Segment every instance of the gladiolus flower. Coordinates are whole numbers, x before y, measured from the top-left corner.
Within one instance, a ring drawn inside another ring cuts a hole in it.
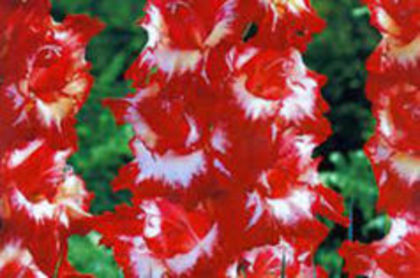
[[[91,195],[86,191],[84,183],[73,171],[66,162],[76,149],[75,116],[86,99],[93,81],[88,72],[90,66],[84,59],[86,46],[91,37],[101,30],[103,23],[85,16],[67,16],[63,23],[54,22],[50,14],[51,4],[46,0],[36,0],[20,1],[0,0],[0,168],[0,277],[87,277],[76,272],[67,261],[67,238],[74,233],[86,233],[86,226],[81,222],[90,216],[88,211]]]
[[[384,239],[368,244],[363,244],[356,242],[345,242],[339,252],[345,259],[345,269],[353,278],[357,275],[365,275],[371,277],[418,277],[420,273],[419,262],[420,247],[418,243],[420,235],[420,210],[418,204],[420,193],[419,189],[420,181],[420,148],[418,143],[420,106],[420,69],[419,65],[420,49],[420,2],[416,0],[401,1],[381,0],[365,0],[372,13],[372,23],[382,34],[382,40],[377,48],[371,56],[367,64],[369,75],[367,86],[367,95],[373,105],[373,113],[377,121],[375,134],[366,145],[365,152],[371,161],[379,191],[377,209],[391,216],[391,229]]]
[[[324,23],[315,14],[308,1],[209,1],[205,3],[197,1],[149,0],[146,5],[145,16],[140,22],[149,34],[149,41],[137,60],[129,69],[126,76],[133,81],[136,92],[121,99],[106,100],[105,104],[112,109],[118,123],[129,123],[134,128],[135,136],[130,143],[135,159],[123,168],[113,183],[115,190],[128,189],[133,192],[132,207],[122,206],[112,213],[91,220],[93,227],[103,234],[103,243],[112,248],[127,277],[241,277],[246,274],[252,277],[270,277],[281,273],[283,262],[281,254],[285,253],[286,275],[306,277],[311,273],[326,274],[313,264],[314,253],[328,232],[328,228],[316,219],[316,215],[323,215],[344,225],[348,222],[342,215],[343,209],[342,197],[320,184],[317,172],[319,161],[312,158],[314,148],[326,139],[330,132],[329,124],[323,116],[328,107],[321,97],[320,90],[325,78],[307,69],[303,62],[300,51],[304,49],[312,34],[321,30]],[[248,33],[251,25],[258,27],[255,34]],[[261,263],[268,258],[273,260],[267,266]]]

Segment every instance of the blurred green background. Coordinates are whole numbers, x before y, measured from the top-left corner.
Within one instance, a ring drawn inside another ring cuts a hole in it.
[[[314,6],[322,18],[326,19],[328,26],[322,34],[316,36],[305,55],[305,59],[309,67],[327,76],[329,80],[322,93],[332,107],[328,117],[333,125],[334,135],[317,150],[317,155],[322,155],[325,159],[321,166],[321,176],[326,185],[332,187],[344,196],[346,204],[346,213],[352,221],[350,229],[342,228],[322,219],[331,229],[330,234],[317,253],[316,262],[328,270],[331,277],[347,277],[341,273],[342,261],[335,251],[342,241],[348,238],[366,242],[382,237],[388,228],[386,216],[376,214],[374,207],[377,196],[377,191],[369,164],[361,149],[373,131],[374,122],[370,110],[370,105],[364,95],[364,86],[366,74],[364,67],[365,61],[379,40],[379,35],[369,24],[369,11],[357,0],[311,0]],[[112,210],[115,205],[129,200],[130,196],[129,192],[112,193],[110,183],[120,167],[130,161],[132,157],[128,148],[128,142],[132,134],[130,126],[117,127],[110,112],[101,106],[101,100],[106,97],[121,96],[130,91],[130,86],[123,78],[124,72],[139,53],[147,40],[147,33],[134,23],[142,14],[143,0],[53,0],[53,16],[60,21],[67,14],[86,14],[100,18],[108,26],[101,34],[94,38],[88,49],[88,58],[93,64],[92,72],[96,81],[88,101],[79,115],[78,132],[80,140],[80,150],[70,161],[86,181],[88,188],[96,194],[91,211],[95,214],[108,210]],[[70,240],[69,260],[81,272],[92,273],[99,277],[123,277],[113,259],[111,251],[97,245],[100,235],[92,233],[85,237],[73,236]]]

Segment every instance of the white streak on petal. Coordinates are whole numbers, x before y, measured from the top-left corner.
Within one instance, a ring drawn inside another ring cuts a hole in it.
[[[306,160],[305,162],[309,161],[316,146],[316,144],[312,141],[313,137],[309,135],[302,135],[297,138],[295,144],[299,152],[300,157],[304,160]]]
[[[158,44],[161,39],[161,35],[163,32],[163,34],[167,33],[167,28],[162,16],[159,10],[156,6],[152,5],[148,5],[147,7],[147,11],[146,12],[150,19],[150,21],[146,24],[142,24],[142,27],[147,31],[148,35],[148,40],[147,44],[145,48],[150,47],[154,47]]]
[[[293,58],[295,65],[295,67],[287,80],[287,85],[292,94],[287,97],[284,101],[280,114],[288,120],[296,120],[298,121],[305,117],[313,117],[313,114],[315,106],[315,91],[318,85],[316,81],[312,78],[307,75],[307,71],[301,56],[297,51],[293,51]]]
[[[158,140],[158,136],[147,123],[144,119],[134,108],[130,107],[127,112],[128,112],[128,116],[125,118],[131,123],[136,135],[137,133],[146,144],[149,148],[154,148],[156,145]]]
[[[227,140],[225,131],[224,130],[220,128],[216,128],[211,138],[211,144],[214,149],[224,154],[225,153],[226,153],[227,148],[231,145],[229,141]]]
[[[311,208],[313,203],[314,199],[310,192],[300,190],[296,190],[287,197],[279,199],[271,199],[267,198],[266,201],[272,212],[277,219],[288,224],[293,224],[300,220],[301,217],[308,218],[312,218]]]
[[[382,171],[382,172],[379,179],[378,184],[379,186],[383,186],[386,182],[388,179],[388,173],[386,171]]]
[[[26,111],[25,109],[21,109],[25,103],[25,100],[24,95],[21,94],[16,84],[12,84],[5,89],[5,93],[8,98],[13,101],[13,110],[21,110],[19,115],[13,124],[14,126],[17,125],[25,120],[27,116]]]
[[[56,40],[65,41],[69,39],[70,35],[70,33],[68,32],[60,31],[62,32],[56,31],[58,32],[54,32],[54,37]]]
[[[223,18],[217,22],[209,36],[205,40],[204,44],[209,47],[213,47],[217,45],[222,39],[233,32],[232,25],[236,17],[236,13],[235,13],[234,9],[237,3],[237,0],[229,0],[224,3],[218,16]]]
[[[53,219],[56,206],[50,203],[45,200],[34,204],[27,200],[23,194],[19,191],[15,190],[11,196],[11,201],[12,205],[16,207],[19,210],[25,210],[27,214],[37,222],[43,222],[44,220],[48,220]]]
[[[168,74],[168,79],[170,79],[173,74],[182,74],[189,71],[193,71],[198,70],[199,63],[203,58],[202,53],[198,50],[177,50],[159,49],[153,50],[153,54],[143,56],[142,63],[147,62],[145,63],[157,64],[160,70]]]
[[[186,145],[189,146],[193,144],[199,140],[199,134],[198,130],[197,125],[193,118],[189,116],[186,116],[187,121],[189,125],[190,130],[186,141]]]
[[[233,92],[237,102],[244,111],[246,116],[246,117],[256,120],[260,118],[264,118],[275,115],[280,105],[280,101],[276,101],[268,100],[254,96],[253,94],[246,89],[245,84],[247,78],[244,74],[234,81],[233,86]]]
[[[396,218],[392,220],[392,222],[390,231],[388,234],[384,239],[384,242],[387,247],[390,248],[396,245],[401,242],[402,239],[407,235],[409,231],[409,226],[405,219],[400,218]]]
[[[397,24],[395,22],[382,7],[376,7],[375,11],[376,13],[376,17],[380,25],[388,32],[394,35],[396,35],[400,34],[401,31]]]
[[[288,120],[300,120],[305,117],[311,117],[314,109],[315,102],[314,95],[312,89],[314,89],[316,85],[315,81],[311,79],[307,78],[306,80],[302,78],[301,82],[308,82],[305,84],[309,87],[304,88],[299,85],[291,85],[293,94],[285,99],[283,107],[280,112],[282,116],[283,116]],[[310,88],[309,90],[306,88]]]
[[[257,261],[258,256],[261,254],[267,254],[269,251],[270,257],[266,262],[267,267],[271,262],[276,260],[281,262],[284,256],[286,265],[293,265],[295,258],[295,249],[289,243],[282,239],[280,239],[279,243],[275,245],[267,245],[255,248],[249,251],[245,252],[244,257],[249,264],[250,271],[251,269],[252,271],[254,266]]]
[[[391,40],[390,39],[389,43],[391,46],[389,50],[389,55],[393,58],[395,58],[398,62],[404,66],[408,67],[411,66],[417,66],[415,65],[419,62],[420,56],[420,35],[419,35],[409,43],[404,45],[399,45],[399,42],[395,42]]]
[[[89,194],[86,190],[83,181],[73,173],[67,173],[64,182],[60,186],[54,200],[63,210],[60,213],[60,220],[65,226],[69,226],[69,218],[74,219],[80,219],[84,217],[88,217],[91,215],[84,210],[84,203],[87,199]]]
[[[239,263],[236,261],[227,268],[225,275],[228,278],[238,278],[241,276],[238,276],[238,271]]]
[[[167,272],[166,268],[160,260],[152,256],[152,252],[148,249],[144,240],[140,237],[136,237],[132,238],[128,237],[121,237],[120,240],[130,242],[135,246],[130,250],[130,255],[129,255],[131,266],[134,268],[133,271],[136,275],[136,277],[158,278],[162,278]]]
[[[161,226],[162,222],[160,209],[159,208],[155,202],[150,201],[146,201],[141,204],[141,207],[144,211],[146,215],[145,216],[144,236],[147,238],[152,238],[158,236],[161,232]]]
[[[59,98],[55,102],[51,103],[47,103],[39,99],[37,99],[35,103],[38,114],[39,120],[44,123],[46,127],[51,127],[52,123],[56,125],[59,130],[61,127],[60,125],[62,120],[71,113],[74,108],[74,100],[67,98]]]
[[[66,85],[63,89],[62,92],[71,96],[76,96],[77,98],[77,95],[85,91],[88,85],[88,80],[85,78],[78,78],[74,80],[73,80]]]
[[[248,210],[251,209],[253,210],[253,214],[248,224],[246,229],[248,229],[255,225],[259,220],[263,214],[264,212],[264,206],[259,194],[256,192],[254,192],[250,194],[249,193],[247,198],[246,207]]]
[[[276,123],[274,123],[271,125],[271,129],[272,139],[271,137],[272,142],[276,142],[275,141],[279,132],[279,129]]]
[[[213,166],[217,169],[219,170],[224,174],[229,177],[233,176],[232,175],[229,170],[226,169],[226,168],[220,160],[216,159],[214,159],[213,162]]]
[[[391,160],[391,164],[393,169],[397,172],[399,176],[407,181],[409,185],[413,185],[416,182],[420,180],[420,158],[413,156],[408,155],[403,153],[399,153],[399,154],[394,155]]]
[[[299,255],[298,258],[297,258],[299,262],[303,262],[312,254],[308,251],[306,252],[305,252]]]
[[[149,98],[154,97],[158,94],[159,90],[159,85],[155,84],[145,89],[143,89],[137,93],[135,97],[131,100],[131,104],[126,113],[125,118],[126,121],[131,123],[134,129],[135,133],[139,135],[149,148],[154,148],[156,145],[158,140],[158,136],[148,124],[140,114],[137,109],[137,104],[142,102],[145,99]]]
[[[373,158],[378,162],[382,162],[388,160],[391,154],[390,150],[386,147],[379,145],[378,145],[375,153],[374,154]]]
[[[30,143],[24,148],[15,150],[11,155],[8,165],[9,168],[14,168],[18,166],[22,163],[29,157],[38,149],[40,148],[43,142],[40,140],[35,140]]]
[[[269,183],[267,175],[267,172],[263,172],[260,176],[258,180],[261,184],[262,185],[270,192],[271,192],[271,185]]]
[[[379,115],[379,127],[381,131],[384,135],[388,137],[392,136],[392,132],[393,128],[389,113],[386,111],[380,111],[378,117]]]
[[[283,1],[288,3],[287,4],[292,12],[296,14],[300,14],[301,12],[309,9],[304,0],[285,0]]]
[[[151,153],[140,141],[136,141],[135,144],[138,164],[141,171],[137,178],[137,183],[147,179],[155,179],[164,181],[172,186],[186,188],[190,185],[193,178],[206,171],[206,164],[204,152],[200,150],[184,155],[175,154],[173,151],[169,151],[162,155]]]
[[[253,47],[249,47],[240,53],[238,53],[238,49],[234,48],[232,48],[229,52],[226,57],[226,61],[231,71],[236,70],[241,68],[253,58],[257,55],[258,51],[258,49]]]
[[[21,243],[19,241],[6,243],[0,251],[0,273],[2,269],[8,264],[13,263],[18,264],[18,267],[21,267],[24,273],[22,273],[35,278],[47,278],[47,276],[39,270],[40,269],[36,266],[32,256],[28,250],[20,248]]]
[[[40,118],[40,120],[44,122],[46,126],[51,126],[52,123],[55,118],[51,109],[45,103],[40,100],[37,100],[36,102],[36,106],[38,110]]]
[[[204,256],[211,257],[216,243],[218,232],[217,225],[214,225],[208,233],[201,241],[197,242],[197,245],[191,250],[187,253],[177,255],[169,259],[165,260],[170,269],[178,275],[180,275],[191,269],[197,263],[200,258]]]

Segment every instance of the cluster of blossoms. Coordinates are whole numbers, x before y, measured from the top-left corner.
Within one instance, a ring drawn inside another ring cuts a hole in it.
[[[346,262],[346,270],[352,275],[365,275],[369,277],[394,278],[400,277],[409,278],[420,277],[420,208],[419,204],[420,196],[420,146],[419,142],[420,128],[420,0],[366,0],[372,14],[372,23],[382,34],[383,38],[378,47],[368,61],[367,66],[369,73],[367,88],[367,94],[373,105],[373,110],[377,123],[375,134],[367,144],[365,150],[371,161],[379,190],[378,210],[387,213],[391,219],[391,228],[388,235],[381,240],[368,244],[362,244],[354,242],[346,242],[340,251]]]
[[[315,218],[321,215],[347,226],[347,219],[342,216],[343,208],[341,198],[333,191],[321,185],[317,173],[318,159],[312,159],[313,149],[330,135],[329,125],[323,114],[328,108],[320,94],[320,86],[326,81],[323,77],[305,67],[301,54],[313,33],[321,31],[324,24],[315,14],[308,0],[149,0],[145,8],[145,16],[139,24],[148,32],[149,40],[144,50],[127,73],[127,79],[133,80],[136,91],[122,99],[106,100],[106,105],[112,109],[118,122],[131,124],[136,134],[130,144],[136,159],[121,169],[113,185],[115,190],[128,189],[133,193],[132,206],[124,205],[111,212],[95,218],[92,222],[95,229],[103,235],[102,243],[113,248],[116,260],[122,267],[126,277],[279,277],[283,274],[287,277],[326,277],[325,271],[315,265],[313,259],[315,251],[328,232],[327,228]]]
[[[69,16],[61,23],[55,22],[50,15],[50,4],[48,0],[0,0],[0,177],[0,277],[74,277],[78,276],[67,261],[67,239],[70,234],[85,231],[81,221],[89,215],[87,211],[90,195],[85,189],[84,183],[65,162],[76,149],[76,139],[74,127],[75,115],[85,100],[92,84],[92,78],[88,73],[89,65],[84,58],[86,45],[91,37],[102,29],[102,23],[83,16]]]

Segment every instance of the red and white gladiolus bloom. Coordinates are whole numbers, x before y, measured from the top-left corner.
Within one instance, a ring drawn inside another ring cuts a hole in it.
[[[342,216],[343,208],[341,197],[320,183],[317,171],[319,160],[312,158],[313,151],[330,133],[328,122],[323,116],[328,107],[320,94],[320,88],[325,81],[324,77],[306,68],[301,55],[313,33],[320,31],[325,23],[317,17],[307,0],[292,1],[248,0],[215,0],[207,1],[185,0],[151,0],[146,3],[145,16],[139,24],[148,31],[149,40],[144,50],[127,72],[127,79],[133,80],[136,91],[121,99],[106,100],[105,104],[112,109],[118,122],[132,125],[135,135],[130,144],[135,159],[122,169],[113,184],[115,190],[128,189],[133,193],[132,206],[120,206],[115,212],[92,219],[93,227],[103,235],[102,242],[113,249],[117,261],[127,277],[278,277],[283,272],[289,277],[310,277],[316,272],[319,278],[327,274],[314,264],[314,253],[328,232],[328,228],[316,219],[318,214],[344,225],[348,220]],[[255,34],[250,34],[251,27],[258,29]]]
[[[84,232],[83,219],[89,218],[88,208],[91,195],[86,191],[84,183],[73,171],[66,161],[76,149],[77,145],[74,126],[76,114],[86,99],[93,81],[88,71],[90,66],[84,59],[86,46],[91,37],[102,29],[102,25],[99,21],[83,16],[67,16],[62,23],[55,22],[50,15],[51,6],[48,0],[0,0],[0,177],[0,277],[80,277],[67,261],[67,239],[71,234]]]
[[[358,275],[364,275],[368,277],[395,278],[400,277],[412,278],[420,276],[420,208],[418,203],[420,195],[420,146],[419,142],[420,124],[420,1],[416,0],[399,1],[391,0],[365,0],[372,14],[372,24],[382,33],[382,40],[368,61],[367,66],[369,74],[367,86],[367,96],[372,102],[374,115],[376,119],[376,132],[364,149],[371,162],[379,190],[379,197],[377,207],[379,211],[387,213],[391,219],[391,227],[389,233],[381,240],[368,244],[363,244],[355,242],[345,242],[340,251],[346,262],[345,268],[352,278]]]

